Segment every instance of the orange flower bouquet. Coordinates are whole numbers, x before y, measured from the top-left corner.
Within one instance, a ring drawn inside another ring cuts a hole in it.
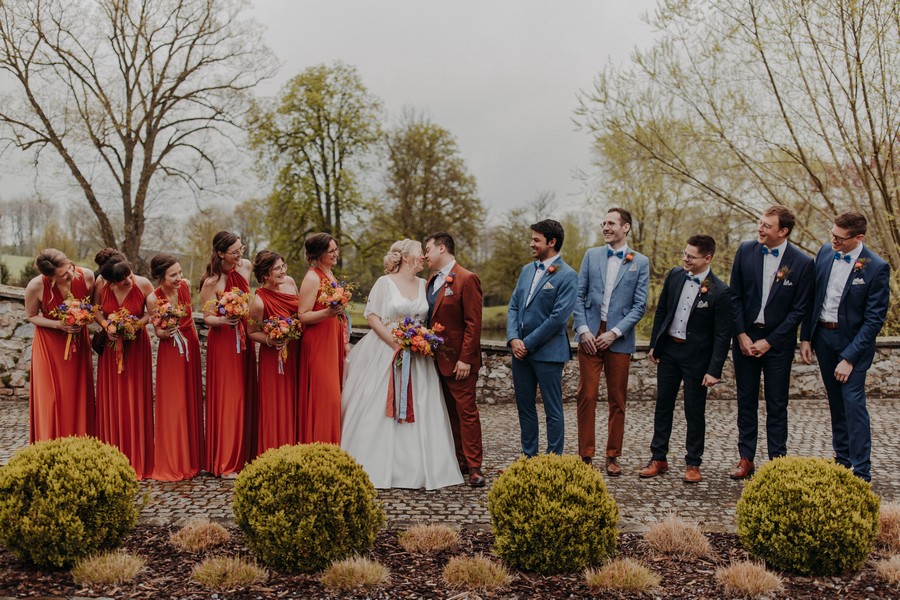
[[[66,299],[51,312],[50,315],[66,325],[71,326],[82,327],[89,324],[93,320],[98,308],[90,303],[90,298],[76,299],[70,292]],[[72,341],[75,334],[68,332],[64,355],[64,359],[69,360],[72,353],[77,350],[77,346],[72,346]]]
[[[125,308],[123,307],[106,316],[108,322],[107,329],[107,334],[117,334],[119,339],[114,340],[110,340],[109,345],[115,348],[117,360],[117,371],[120,375],[123,370],[124,347],[122,342],[135,340],[141,327],[139,317],[132,314]]]
[[[222,316],[230,318],[235,317],[242,319],[246,317],[249,313],[249,304],[251,299],[251,295],[242,291],[236,287],[231,288],[233,289],[221,292],[217,292],[215,300],[208,301],[204,306],[204,311],[210,312],[217,316]],[[246,348],[246,334],[242,320],[236,325],[234,325],[236,338],[236,352],[239,353]]]
[[[187,314],[187,309],[181,304],[174,305],[167,299],[162,299],[157,302],[156,309],[151,317],[150,321],[157,330],[166,330],[173,329],[172,336],[173,346],[177,347],[181,356],[186,356],[186,360],[189,360],[188,346],[187,341],[178,328],[180,322]]]
[[[418,318],[406,317],[390,331],[400,347],[395,351],[391,366],[386,411],[386,415],[401,423],[414,423],[413,390],[411,368],[411,355],[433,356],[437,350],[444,342],[444,338],[439,335],[445,328],[437,322],[430,329]],[[401,381],[399,390],[395,391],[395,373],[399,369]]]
[[[298,318],[294,317],[273,316],[259,323],[260,329],[267,337],[272,342],[278,343],[283,341],[285,343],[278,352],[278,373],[283,375],[284,371],[283,364],[288,358],[288,342],[299,339],[302,335],[302,326]]]

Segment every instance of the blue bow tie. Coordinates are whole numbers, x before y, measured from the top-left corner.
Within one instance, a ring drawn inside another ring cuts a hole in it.
[[[534,261],[534,265],[537,270],[543,270],[545,269],[545,265],[540,261]]]
[[[624,255],[624,251],[620,250],[616,252],[614,251],[610,248],[608,248],[608,257],[616,256],[617,258],[622,259],[623,259]]]
[[[685,273],[685,277],[687,281],[690,281],[698,284],[698,286],[701,282],[700,278],[692,275],[689,273]]]
[[[762,245],[761,252],[764,256],[771,253],[772,256],[777,257],[779,256],[779,249],[777,248],[771,250],[770,251],[768,247]]]
[[[847,263],[851,263],[851,257],[848,253],[844,254],[840,252],[835,252],[834,256],[834,260],[842,260],[846,262]]]

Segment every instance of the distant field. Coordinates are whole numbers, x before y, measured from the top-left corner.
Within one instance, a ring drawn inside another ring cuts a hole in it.
[[[0,261],[6,264],[9,270],[11,279],[13,280],[17,280],[23,268],[34,261],[34,257],[9,255],[0,255]]]

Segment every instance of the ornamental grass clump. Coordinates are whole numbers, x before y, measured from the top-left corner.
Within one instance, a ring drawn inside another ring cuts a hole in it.
[[[314,443],[280,448],[267,451],[242,471],[235,484],[233,507],[236,521],[246,538],[249,549],[266,565],[284,572],[315,572],[323,569],[334,561],[368,552],[384,519],[384,513],[376,499],[376,491],[363,469],[349,454],[332,444]]]
[[[442,573],[442,579],[451,588],[471,590],[494,590],[505,587],[512,581],[512,577],[504,566],[479,553],[474,556],[454,556],[449,560]]]
[[[805,575],[840,575],[860,568],[872,550],[878,530],[879,498],[873,493],[869,484],[852,475],[851,471],[828,460],[816,458],[784,457],[769,461],[745,486],[737,505],[737,524],[740,541],[750,553],[773,569]]]
[[[175,547],[185,552],[196,553],[221,545],[229,541],[231,536],[228,530],[218,523],[212,523],[204,519],[198,519],[187,524],[170,536],[169,541]]]
[[[68,437],[34,444],[17,452],[5,467],[0,468],[0,543],[19,559],[43,568],[61,569],[71,567],[78,559],[117,547],[136,524],[139,509],[135,504],[139,490],[135,473],[128,460],[119,450],[94,438],[82,437]]]
[[[782,581],[780,577],[766,570],[764,565],[748,561],[742,561],[716,570],[715,575],[716,580],[729,595],[745,598],[756,598],[769,597],[773,594],[782,590]]]
[[[894,502],[882,504],[879,513],[879,532],[877,540],[879,546],[892,552],[900,552],[900,503]]]
[[[600,568],[586,568],[584,575],[586,584],[594,591],[627,592],[649,592],[658,587],[662,578],[640,562],[632,559],[613,560]]]
[[[712,548],[707,538],[696,524],[688,523],[676,516],[670,514],[662,521],[653,524],[644,535],[644,539],[652,549],[658,553],[683,559],[690,558],[709,557],[712,553]]]
[[[887,559],[881,560],[875,562],[875,568],[876,572],[880,578],[890,584],[895,584],[900,583],[900,555],[894,555]]]
[[[369,589],[386,584],[390,578],[390,571],[379,562],[358,556],[333,562],[321,576],[320,581],[329,591],[346,592],[358,588]]]
[[[495,482],[488,497],[495,542],[495,550],[512,568],[546,574],[577,572],[589,566],[600,565],[616,551],[618,509],[599,472],[584,464],[578,457],[549,454],[527,459],[523,457],[512,464]]]
[[[83,585],[98,584],[102,585],[109,584],[118,584],[133,580],[146,564],[146,560],[142,557],[119,551],[112,551],[80,559],[76,563],[71,572],[74,582]]]
[[[413,526],[401,533],[398,537],[398,542],[408,553],[431,554],[456,547],[459,542],[459,534],[457,530],[449,526],[441,524],[423,524]]]
[[[253,561],[239,557],[229,556],[209,557],[192,568],[191,579],[208,589],[222,591],[251,586],[266,581],[268,577],[268,572]]]

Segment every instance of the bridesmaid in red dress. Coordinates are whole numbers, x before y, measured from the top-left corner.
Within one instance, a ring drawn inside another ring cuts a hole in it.
[[[75,266],[60,250],[50,248],[41,251],[36,257],[35,266],[41,274],[27,284],[25,292],[25,307],[28,320],[35,325],[30,376],[30,426],[29,439],[30,443],[75,435],[94,435],[96,430],[92,359],[89,336],[86,327],[66,325],[49,314],[71,294],[76,299],[90,299],[94,283],[93,272]],[[65,356],[67,339],[72,334],[68,360]]]
[[[246,335],[246,319],[229,318],[204,311],[204,321],[209,327],[207,346],[207,390],[205,470],[216,476],[230,479],[236,477],[245,464],[253,458],[256,443],[255,426],[257,407],[255,400],[256,361],[254,344]],[[200,299],[203,304],[216,299],[216,293],[236,288],[249,293],[250,261],[243,258],[244,247],[237,235],[221,230],[213,237],[213,249],[210,261],[200,282]],[[238,345],[236,334],[244,340],[244,344]]]
[[[99,266],[100,277],[94,292],[95,301],[101,306],[96,319],[107,332],[108,340],[122,345],[122,368],[120,373],[116,348],[108,345],[99,358],[97,380],[97,418],[99,439],[117,447],[128,457],[139,479],[147,478],[152,474],[153,443],[152,351],[146,327],[149,317],[145,309],[146,296],[153,292],[152,284],[146,278],[134,275],[126,257],[112,249],[104,249],[94,258]],[[139,319],[140,328],[135,340],[127,341],[108,331],[108,315],[123,307]]]
[[[156,371],[156,405],[153,480],[176,481],[193,478],[202,468],[203,432],[201,358],[198,335],[193,322],[190,282],[183,278],[182,269],[176,255],[161,253],[154,256],[150,261],[151,275],[160,285],[146,298],[147,309],[152,321],[158,306],[167,302],[173,306],[182,306],[187,314],[169,328],[157,328],[154,324],[154,331],[159,340]]]
[[[280,371],[278,355],[285,344],[272,342],[260,329],[259,322],[275,316],[296,318],[298,308],[298,290],[294,279],[287,275],[287,267],[281,255],[264,249],[257,254],[254,264],[254,276],[263,286],[258,288],[250,309],[250,337],[260,344],[258,371],[259,424],[257,453],[261,454],[271,448],[277,448],[285,444],[298,444],[297,419],[298,389],[298,373],[300,350],[300,340],[294,340],[288,343],[288,354]]]
[[[299,293],[299,313],[304,329],[301,341],[299,387],[299,413],[300,443],[320,442],[340,444],[341,400],[344,360],[348,341],[345,337],[346,319],[342,319],[343,307],[330,307],[317,301],[321,286],[336,280],[331,270],[338,262],[339,254],[338,243],[327,233],[318,233],[309,237],[305,243],[306,255],[311,267],[302,281]]]

